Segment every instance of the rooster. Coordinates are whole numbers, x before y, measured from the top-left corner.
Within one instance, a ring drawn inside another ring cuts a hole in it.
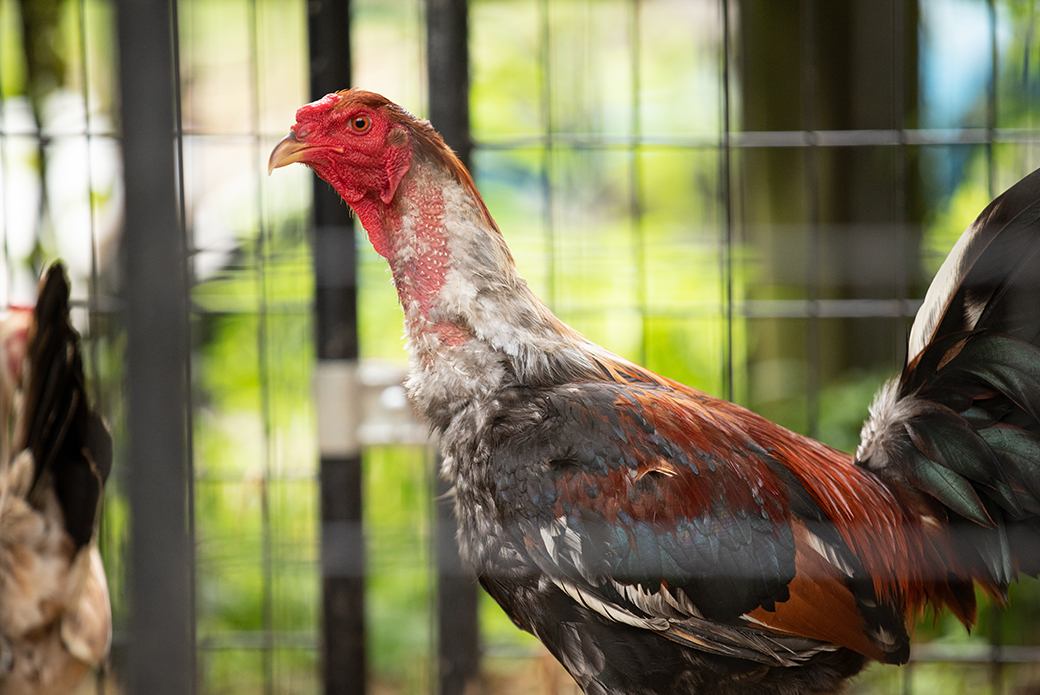
[[[900,664],[909,660],[910,625],[928,607],[951,610],[967,627],[976,619],[975,584],[1001,598],[1018,573],[1040,572],[1040,172],[1034,172],[991,204],[959,241],[931,287],[913,326],[905,369],[876,396],[855,458],[777,425],[746,409],[661,377],[584,339],[554,316],[527,286],[470,175],[431,126],[380,95],[355,89],[328,95],[297,110],[295,125],[270,155],[269,170],[300,161],[333,186],[357,215],[376,251],[389,262],[401,306],[412,367],[407,386],[410,398],[440,436],[444,475],[453,484],[461,554],[484,587],[519,627],[536,635],[588,694],[833,693],[870,661]]]
[[[108,653],[111,637],[111,617],[107,584],[95,537],[104,481],[110,468],[112,446],[106,426],[88,404],[79,347],[79,337],[69,321],[69,285],[61,265],[53,265],[42,280],[36,310],[12,309],[0,322],[0,572],[0,695],[60,695],[72,692],[92,668],[100,666]]]

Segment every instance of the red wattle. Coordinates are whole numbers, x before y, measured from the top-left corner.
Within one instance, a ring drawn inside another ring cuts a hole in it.
[[[386,230],[386,215],[379,210],[379,206],[367,197],[351,205],[368,236],[369,240],[376,252],[385,258],[390,259],[389,239]]]

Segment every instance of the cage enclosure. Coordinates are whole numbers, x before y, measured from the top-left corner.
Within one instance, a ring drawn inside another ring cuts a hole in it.
[[[33,304],[38,273],[53,259],[65,259],[72,279],[74,324],[83,335],[88,392],[113,429],[116,453],[99,531],[116,625],[111,661],[81,692],[216,693],[558,693],[578,690],[538,642],[512,625],[458,562],[447,490],[436,474],[436,447],[401,387],[407,365],[397,298],[384,264],[337,195],[303,166],[266,176],[267,155],[293,123],[296,108],[329,92],[357,85],[381,93],[432,123],[467,163],[529,286],[559,317],[593,341],[660,374],[737,403],[845,451],[854,450],[872,393],[903,366],[909,326],[933,274],[961,232],[991,199],[1038,164],[1039,15],[1025,0],[898,0],[777,3],[766,0],[223,0],[0,0],[0,297],[9,305]],[[1013,585],[1009,610],[989,603],[970,635],[951,616],[923,617],[908,667],[874,666],[852,683],[850,693],[1035,692],[1040,686],[1040,590],[1033,579]]]

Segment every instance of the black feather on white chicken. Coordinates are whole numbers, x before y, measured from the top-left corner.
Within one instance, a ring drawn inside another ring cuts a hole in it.
[[[88,403],[78,334],[69,322],[69,284],[63,267],[56,263],[43,275],[36,309],[11,309],[0,320],[0,695],[41,695],[69,693],[107,657],[111,639],[111,618],[108,588],[95,537],[104,485],[111,465],[111,439],[105,424]]]

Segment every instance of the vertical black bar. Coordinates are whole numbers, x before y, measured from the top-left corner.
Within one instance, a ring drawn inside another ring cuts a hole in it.
[[[184,695],[194,692],[191,589],[192,571],[187,513],[188,474],[186,441],[187,427],[187,294],[184,239],[177,219],[174,96],[176,75],[172,57],[171,3],[145,0],[121,0],[118,5],[118,32],[126,206],[124,243],[125,313],[127,332],[126,371],[129,479],[131,509],[129,682],[130,692],[151,695]]]
[[[426,0],[428,88],[429,92],[429,113],[431,122],[464,164],[470,168],[472,146],[469,118],[468,12],[466,0]]]
[[[456,526],[446,481],[437,476],[435,547],[437,575],[438,694],[443,695],[459,695],[472,689],[471,683],[478,677],[480,652],[477,613],[477,590],[473,578],[462,566],[455,538]],[[431,122],[467,167],[471,166],[472,145],[469,121],[468,13],[466,0],[426,0],[429,113]]]
[[[363,695],[366,690],[366,668],[364,598],[365,561],[362,522],[362,479],[360,450],[355,446],[332,448],[322,447],[320,465],[323,591],[323,676],[326,695]],[[356,256],[354,229],[348,208],[331,188],[315,178],[314,197],[315,240],[313,244],[316,279],[316,338],[318,357],[318,380],[323,378],[329,365],[355,365],[358,358]],[[350,0],[311,0],[309,6],[310,70],[311,97],[315,99],[350,86],[351,76],[350,47]],[[332,414],[319,412],[319,433],[322,429],[321,419]]]
[[[449,485],[439,474],[436,478],[435,514],[437,586],[437,694],[442,695],[457,695],[474,690],[471,684],[479,677],[480,657],[478,614],[478,593],[474,578],[462,565],[456,540],[456,525]]]
[[[196,599],[196,555],[195,540],[196,536],[194,451],[192,373],[191,362],[190,307],[185,308],[188,325],[184,335],[186,356],[184,380],[186,391],[186,405],[187,421],[185,446],[188,453],[186,461],[187,499],[187,525],[189,562],[191,567],[188,602],[190,607],[189,639],[192,646],[190,653],[192,678],[196,688],[200,673],[197,644]],[[177,179],[179,227],[188,259],[193,243],[187,223],[185,172],[182,84],[180,78],[181,53],[180,44],[180,11],[179,0],[171,0],[172,56],[175,71],[174,82],[174,110],[176,141],[176,151],[175,155]],[[189,260],[185,263],[185,284],[188,294],[194,285],[194,270]]]

